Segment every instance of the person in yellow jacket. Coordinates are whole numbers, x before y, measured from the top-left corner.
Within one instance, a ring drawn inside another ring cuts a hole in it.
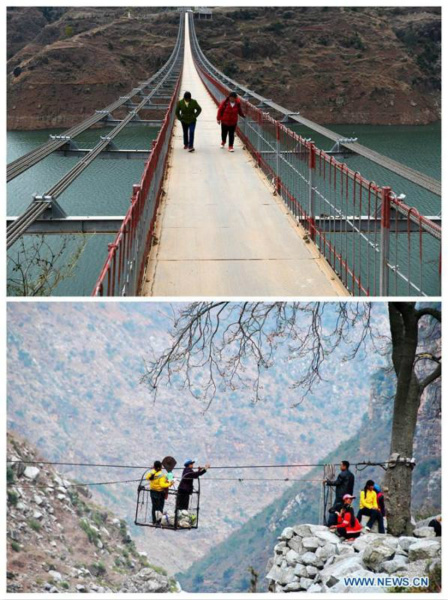
[[[152,521],[154,525],[160,523],[162,517],[165,499],[165,492],[173,485],[173,481],[168,481],[167,476],[162,471],[162,463],[159,461],[155,461],[152,470],[146,475],[146,479],[149,481],[150,487],[150,495],[152,503]]]
[[[360,508],[358,512],[357,518],[360,522],[363,515],[369,516],[369,520],[365,528],[367,532],[370,531],[375,522],[378,522],[378,529],[379,533],[385,533],[383,516],[379,508],[377,498],[377,493],[374,488],[375,482],[369,479],[360,494]]]

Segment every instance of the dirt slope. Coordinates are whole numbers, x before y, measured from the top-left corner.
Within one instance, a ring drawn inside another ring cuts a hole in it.
[[[235,80],[291,109],[321,123],[420,124],[440,120],[440,95],[441,25],[440,10],[431,8],[323,8],[319,7],[301,8],[269,8],[221,9],[215,11],[212,22],[202,21],[197,23],[197,33],[202,47],[209,60]]]
[[[26,44],[18,39],[28,23],[35,15],[26,11],[9,20],[9,38],[18,40],[15,45],[11,41],[8,65],[8,129],[40,129],[50,127],[69,127],[110,103],[128,91],[140,81],[153,74],[169,57],[177,35],[178,15],[174,13],[142,14],[138,19],[121,9],[69,9],[56,21],[45,25],[34,38],[30,30]],[[13,53],[14,48],[21,45],[20,49]]]

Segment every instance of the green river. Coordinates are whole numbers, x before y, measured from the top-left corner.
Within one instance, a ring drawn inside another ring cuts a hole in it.
[[[63,194],[58,200],[61,206],[68,215],[124,215],[129,205],[132,185],[139,182],[144,164],[143,160],[112,159],[97,159]],[[367,125],[329,126],[346,137],[357,137],[360,143],[411,167],[439,179],[441,175],[441,123],[422,126],[371,126]],[[63,279],[51,293],[58,296],[90,296],[107,254],[107,244],[111,242],[114,236],[113,235],[70,236],[65,249],[66,261],[83,243],[84,249],[70,276]],[[77,157],[66,157],[53,154],[10,182],[7,187],[8,193],[7,215],[19,215],[30,203],[33,193],[44,194],[78,161]],[[381,185],[390,185],[397,194],[406,194],[405,202],[427,215],[440,215],[440,199],[361,157],[353,156],[344,160],[352,169]],[[48,140],[49,134],[61,133],[61,130],[40,130],[42,131],[8,132],[8,163]],[[121,133],[114,141],[119,148],[149,149],[157,131],[153,129],[142,127],[133,127]],[[99,136],[105,134],[104,128],[85,132],[76,138],[79,147],[85,148],[94,146]],[[299,127],[293,127],[302,135],[313,138],[317,146],[326,150],[330,150],[333,143]],[[61,247],[62,241],[60,236],[46,236],[54,251]],[[20,241],[8,251],[12,259],[17,258]],[[198,148],[200,146],[200,121],[196,132]],[[13,261],[9,261],[7,273],[11,274]],[[26,236],[25,244],[29,243],[31,236]]]

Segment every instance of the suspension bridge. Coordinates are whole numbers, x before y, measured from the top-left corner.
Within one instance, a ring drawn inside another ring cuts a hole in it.
[[[441,182],[414,170],[284,108],[226,76],[207,60],[198,42],[191,13],[181,14],[177,40],[169,60],[155,75],[86,120],[7,165],[8,182],[53,153],[80,157],[76,165],[45,193],[35,195],[29,207],[19,217],[8,217],[7,244],[9,249],[25,234],[115,234],[115,241],[104,248],[105,261],[92,295],[203,296],[334,296],[349,295],[364,296],[439,295],[441,287],[441,219],[438,214],[426,216],[400,198],[391,187],[377,185],[339,160],[346,155],[356,154],[423,189],[441,202]],[[68,217],[57,198],[98,158],[146,158],[140,182],[133,186],[129,210],[125,215]],[[246,119],[240,119],[233,156],[220,149],[219,129],[216,120],[216,106],[232,90],[238,91]],[[181,92],[187,88],[203,108],[196,131],[196,153],[184,152],[179,123],[175,121],[175,105]],[[137,124],[157,128],[158,133],[150,152],[118,149],[113,140],[122,130]],[[80,148],[75,138],[91,127],[100,125],[112,128],[92,149]],[[300,126],[335,143],[330,152],[319,149],[313,141],[293,131]]]

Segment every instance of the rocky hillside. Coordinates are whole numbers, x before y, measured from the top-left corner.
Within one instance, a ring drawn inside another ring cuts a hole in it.
[[[441,56],[441,8],[405,7],[401,8],[359,7],[270,7],[260,8],[252,7],[239,9],[215,8],[212,21],[197,22],[196,28],[201,46],[209,59],[232,78],[293,111],[299,111],[305,116],[322,123],[423,124],[440,120]]]
[[[190,592],[213,591],[241,592],[249,590],[250,581],[249,568],[254,568],[260,575],[259,588],[266,591],[266,583],[263,579],[266,565],[273,551],[277,538],[285,527],[301,523],[319,523],[322,497],[321,492],[322,468],[312,470],[304,476],[303,484],[299,482],[284,491],[282,496],[248,521],[242,528],[216,547],[184,573],[179,573],[177,577],[185,589]],[[421,406],[414,448],[417,463],[413,477],[412,509],[416,520],[440,513],[441,506],[441,388],[440,381],[426,390]],[[391,410],[394,382],[387,371],[379,370],[371,379],[368,410],[361,425],[351,438],[341,443],[336,449],[320,459],[323,464],[337,463],[344,458],[354,463],[359,460],[370,461],[385,460],[389,455],[391,424]],[[359,472],[355,470],[355,494],[359,496],[359,490],[369,478],[381,483],[385,471],[378,467],[369,467]]]
[[[167,342],[170,308],[167,304],[127,303],[74,303],[16,303],[9,308],[8,323],[8,428],[26,436],[48,460],[150,465],[154,459],[170,454],[180,462],[192,455],[213,465],[303,463],[316,462],[350,435],[352,431],[332,426],[356,387],[357,391],[351,417],[354,429],[359,427],[369,401],[369,374],[374,371],[375,358],[366,356],[356,363],[345,363],[338,359],[324,372],[325,380],[305,401],[297,406],[297,392],[291,389],[293,375],[285,353],[279,354],[275,366],[262,376],[266,401],[254,405],[243,390],[222,391],[208,412],[182,389],[163,389],[155,403],[139,381],[150,347],[163,348]],[[238,482],[238,477],[248,476],[247,471],[234,469],[230,481],[213,480],[224,476],[222,472],[210,472],[203,479],[201,498],[201,523],[198,530],[186,533],[134,531],[138,548],[171,573],[183,570],[240,527],[266,506],[281,496],[288,484]],[[135,514],[136,484],[92,488],[96,502],[108,507],[131,524]],[[120,471],[120,478],[114,469],[101,471],[66,467],[64,476],[92,482],[92,474],[108,479],[134,479],[142,473],[138,470]],[[276,469],[277,477],[298,477],[297,469]],[[357,376],[360,369],[366,374],[361,382]]]
[[[209,58],[228,75],[292,110],[301,111],[305,116],[323,123],[422,124],[440,120],[441,56],[441,17],[439,8],[319,7],[253,7],[240,9],[215,7],[212,21],[198,21],[196,25],[201,45]],[[7,11],[7,49],[8,129],[35,129],[70,126],[111,102],[157,69],[168,57],[176,36],[179,13],[171,9],[144,8],[56,7],[9,7]]]
[[[179,14],[174,11],[161,12],[161,9],[103,8],[94,7],[66,8],[10,7],[7,12],[8,38],[7,86],[8,92],[8,129],[40,129],[50,127],[69,127],[112,102],[155,72],[168,59],[173,47],[178,28]]]
[[[92,501],[89,489],[65,478],[52,468],[45,464],[29,465],[21,463],[10,463],[7,470],[7,570],[8,592],[32,593],[83,592],[107,593],[116,592],[172,592],[180,589],[176,581],[168,577],[162,568],[150,565],[144,552],[138,552],[125,522]],[[41,457],[30,445],[15,435],[8,434],[7,460],[40,461]]]
[[[344,578],[368,578],[373,580],[372,584],[362,588],[362,592],[382,592],[394,587],[393,577],[421,578],[430,576],[431,590],[421,589],[414,591],[428,591],[439,592],[441,584],[441,538],[436,538],[433,527],[419,526],[415,528],[413,536],[396,537],[372,533],[363,534],[352,543],[342,542],[340,537],[324,526],[304,524],[283,529],[274,550],[274,557],[269,560],[267,577],[269,584],[269,591],[277,593],[299,592],[318,593],[359,593],[360,589],[347,582]]]

